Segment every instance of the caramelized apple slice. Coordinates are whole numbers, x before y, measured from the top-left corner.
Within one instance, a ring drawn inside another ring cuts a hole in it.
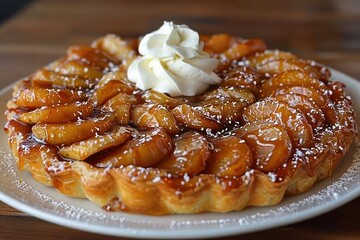
[[[264,120],[282,123],[289,134],[293,142],[294,146],[306,146],[313,141],[313,133],[311,125],[307,121],[305,117],[302,113],[291,107],[286,103],[277,101],[267,100],[262,100],[264,101],[257,102],[251,105],[244,109],[243,113],[243,117],[244,121],[248,123],[252,123],[258,121]]]
[[[239,60],[244,57],[255,53],[264,51],[266,49],[266,45],[264,41],[260,39],[252,39],[244,40],[236,39],[236,41],[225,51],[223,53],[228,59],[235,60]]]
[[[130,60],[135,58],[136,54],[137,44],[133,42],[127,41],[113,34],[109,34],[104,37],[96,41],[92,44],[92,47],[99,48],[103,49],[108,52],[119,60],[123,61],[123,63]]]
[[[147,90],[143,96],[143,100],[144,98],[145,102],[152,103],[157,103],[162,105],[167,106],[170,108],[174,108],[178,106],[179,105],[186,103],[186,101],[180,98],[173,98],[163,93],[158,92],[153,90]]]
[[[113,97],[106,102],[102,107],[102,110],[105,111],[114,111],[119,105],[128,103],[131,104],[135,104],[139,103],[137,98],[133,95],[131,95],[124,93],[119,93]]]
[[[343,99],[347,98],[347,96],[345,92],[345,88],[346,88],[345,84],[344,84],[340,82],[330,82],[326,85],[328,85],[330,89],[328,96],[331,100],[331,101],[335,103],[338,102],[342,101]]]
[[[220,87],[215,90],[208,93],[199,98],[204,100],[198,103],[196,109],[204,113],[207,117],[215,119],[222,123],[231,123],[240,120],[241,118],[242,109],[256,100],[255,96],[248,90],[237,87]]]
[[[242,138],[240,137],[244,135],[244,132],[254,132],[259,130],[257,129],[268,128],[273,127],[275,125],[279,125],[279,123],[265,119],[266,120],[261,120],[250,123],[247,123],[244,125],[231,131],[232,134],[230,135],[236,136]]]
[[[200,97],[203,100],[207,100],[216,98],[217,99],[222,99],[226,98],[242,102],[249,104],[254,103],[256,99],[254,95],[249,91],[248,90],[237,87],[220,87],[215,90],[208,93]]]
[[[112,130],[101,135],[97,135],[88,139],[78,142],[72,144],[61,148],[58,152],[63,157],[72,159],[77,160],[84,160],[90,156],[96,153],[113,147],[118,146],[124,143],[131,138],[132,134],[130,129],[125,127],[115,126]]]
[[[214,34],[204,41],[205,45],[204,46],[204,50],[208,52],[215,53],[221,53],[226,51],[231,45],[235,40],[233,36],[226,34]]]
[[[138,105],[133,108],[131,112],[131,118],[135,126],[142,129],[156,128],[160,127],[167,131],[167,132],[171,134],[175,134],[179,132],[180,128],[178,127],[175,119],[171,112],[165,107],[161,105],[157,104],[141,104],[143,105]]]
[[[134,90],[133,86],[132,86],[126,82],[117,80],[111,80],[101,87],[97,89],[96,90],[92,97],[94,102],[96,106],[100,106],[102,105],[111,98],[120,93],[132,94]]]
[[[75,120],[79,118],[84,118],[92,115],[93,107],[91,103],[87,102],[76,102],[74,103],[59,105],[51,107],[44,107],[33,110],[33,111],[21,113],[18,118],[22,122],[30,124],[41,123],[62,123]]]
[[[235,100],[229,98],[225,98],[219,99],[214,98],[209,100],[201,101],[195,109],[199,111],[209,118],[215,119],[219,122],[225,124],[230,124],[234,122],[238,122],[242,116],[242,111],[249,103],[245,101],[241,101]]]
[[[22,91],[20,93],[14,100],[15,104],[21,107],[32,108],[39,108],[45,106],[53,106],[59,104],[71,103],[84,100],[87,98],[86,94],[81,91],[77,91],[68,89],[52,89],[34,88],[30,88]]]
[[[317,136],[320,142],[321,143],[328,147],[329,147],[330,153],[328,157],[331,164],[332,170],[336,167],[340,160],[345,154],[347,152],[349,145],[350,147],[350,142],[347,142],[347,137],[348,137],[347,133],[344,134],[341,130],[337,129],[333,129],[329,127],[330,128],[327,128]],[[354,135],[351,135],[353,136],[348,139],[353,139]]]
[[[12,95],[13,99],[11,100],[15,100],[15,99],[23,90],[31,88],[32,86],[31,80],[28,78],[26,78],[21,80],[17,82],[16,82],[13,88],[13,92]]]
[[[116,122],[121,125],[124,125],[122,126],[128,125],[131,119],[131,104],[126,103],[121,105],[120,105],[116,107],[114,111],[116,118]]]
[[[77,122],[73,122],[61,124],[37,124],[32,127],[32,131],[34,136],[38,139],[52,145],[70,144],[76,142],[80,141],[93,136],[97,133],[99,133],[107,131],[115,121],[115,117],[114,114],[105,114],[91,119],[85,120],[81,120]]]
[[[128,125],[128,124],[130,120],[131,110],[131,106],[134,104],[138,103],[138,102],[137,98],[133,95],[129,95],[124,93],[119,93],[106,102],[101,109],[102,111],[107,112],[114,112],[116,117],[116,122],[121,125]]]
[[[253,55],[248,57],[247,60],[249,61],[249,65],[252,67],[256,67],[257,66],[273,60],[294,59],[298,58],[297,57],[297,56],[289,52],[282,51],[276,50],[266,50],[263,52],[258,52]]]
[[[214,57],[219,58],[219,63],[216,72],[220,73],[229,68],[233,60],[239,60],[244,57],[258,52],[264,51],[266,49],[266,45],[263,40],[257,39],[253,39],[245,40],[241,39],[225,34],[217,34],[205,39],[205,43],[204,50],[209,53]]]
[[[271,78],[263,83],[260,88],[260,93],[261,97],[269,96],[270,95],[278,89],[283,87],[302,86],[315,88],[317,90],[325,90],[329,88],[322,82],[315,78],[311,77],[311,75],[307,72],[305,72],[301,70],[288,70],[290,71],[283,72]]]
[[[43,69],[38,71],[37,71],[31,80],[32,84],[32,86],[37,87],[50,88],[54,86],[63,86],[67,88],[76,89],[86,89],[91,88],[96,84],[96,80],[87,78],[89,79],[84,78],[74,75],[62,75],[50,70]]]
[[[308,63],[300,59],[273,59],[275,60],[266,61],[256,66],[256,69],[259,73],[264,74],[274,75],[285,71],[292,70],[301,70],[303,71],[308,70],[309,66],[310,67]]]
[[[52,182],[50,177],[46,171],[45,166],[46,162],[58,161],[58,157],[56,153],[58,149],[55,147],[41,144],[30,138],[25,140],[20,143],[18,150],[19,162],[28,164],[31,173],[34,179],[46,185],[51,186]]]
[[[311,77],[318,79],[322,81],[326,82],[330,76],[329,70],[323,70],[327,68],[318,67],[314,63],[305,61],[304,60],[293,58],[295,59],[278,59],[267,61],[261,64],[256,67],[257,71],[262,74],[267,75],[274,76],[272,75],[278,74],[285,71],[294,70],[300,70],[305,71],[310,73]]]
[[[153,166],[165,158],[171,153],[172,149],[172,139],[164,130],[160,129],[152,129],[130,140],[119,148],[111,150],[96,157],[95,166],[100,167],[116,167],[133,165],[139,167],[148,167]]]
[[[155,167],[165,169],[170,172],[176,174],[184,174],[195,175],[199,173],[205,169],[207,160],[210,154],[207,141],[205,137],[199,133],[192,131],[190,131],[183,134],[177,139],[175,141],[175,148],[171,156],[165,160],[157,164]]]
[[[222,129],[222,125],[217,122],[216,121],[206,117],[196,110],[190,106],[186,104],[183,104],[178,106],[171,111],[174,116],[176,120],[186,127],[191,128],[197,130],[204,131],[208,129],[218,131]]]
[[[325,116],[321,109],[312,101],[302,95],[293,93],[293,94],[288,93],[290,94],[280,94],[275,97],[275,100],[285,102],[290,106],[302,112],[308,121],[312,126],[314,128],[322,126],[325,122]]]
[[[290,158],[292,151],[292,144],[289,136],[287,132],[283,126],[279,124],[272,126],[268,126],[260,124],[255,124],[255,130],[247,125],[237,130],[237,135],[244,139],[252,151],[254,155],[255,164],[255,168],[264,172],[269,172],[274,170],[278,168]],[[248,124],[252,125],[253,123]]]
[[[89,79],[98,80],[102,77],[103,73],[102,69],[99,67],[90,65],[80,59],[69,60],[67,59],[62,59],[53,63],[49,66],[50,70],[52,70],[62,75],[69,75],[74,76],[74,75],[78,76],[82,78]]]
[[[126,74],[125,72],[117,71],[113,72],[111,72],[104,74],[97,84],[96,87],[98,89],[102,87],[109,82],[114,80],[118,81],[123,82],[130,85],[130,83],[128,83],[126,79],[127,79]]]
[[[99,48],[95,48],[90,46],[83,45],[85,46],[74,46],[70,47],[67,51],[67,58],[68,60],[81,59],[82,62],[88,63],[92,65],[100,67],[101,69],[105,69],[117,64],[119,64],[119,60],[112,56],[106,52]]]
[[[229,72],[227,73],[225,78],[223,82],[222,82],[220,86],[223,87],[238,87],[249,90],[251,93],[256,94],[258,93],[258,87],[260,83],[260,75],[257,73],[252,69],[248,67],[239,66],[234,68]]]
[[[245,142],[245,141],[235,136],[230,136],[225,138],[210,140],[213,147],[211,154],[207,163],[206,172],[221,177],[242,176],[246,171],[252,167],[253,160],[253,156],[251,151]]]
[[[337,121],[338,117],[334,107],[334,103],[326,96],[320,93],[315,89],[308,87],[296,86],[294,87],[286,87],[277,89],[275,93],[272,94],[274,95],[287,94],[296,94],[305,96],[309,100],[313,102],[321,109],[325,116],[326,122],[327,122],[331,124],[335,124]]]

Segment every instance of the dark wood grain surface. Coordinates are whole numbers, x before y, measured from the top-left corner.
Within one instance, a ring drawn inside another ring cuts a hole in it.
[[[208,0],[179,1],[159,0],[126,0],[122,1],[110,0],[99,1],[91,0],[72,1],[52,0],[50,1],[36,1],[0,27],[0,89],[62,55],[69,45],[87,43],[107,33],[115,33],[125,37],[135,37],[158,28],[164,20],[171,20],[179,24],[185,24],[202,33],[210,33],[225,32],[246,38],[257,37],[265,39],[269,47],[289,50],[304,58],[314,59],[346,73],[360,80],[360,0],[325,0],[311,1],[297,0],[293,1],[281,0],[242,1]],[[318,217],[296,224],[241,236],[242,239],[322,239],[327,240],[360,239],[360,197],[342,207]],[[40,220],[0,203],[0,240],[15,239],[73,239],[116,239],[62,227]],[[227,239],[239,239],[238,235]]]

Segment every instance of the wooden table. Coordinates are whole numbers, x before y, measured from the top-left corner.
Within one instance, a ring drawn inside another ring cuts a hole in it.
[[[125,37],[134,37],[158,28],[164,20],[172,20],[177,23],[187,24],[201,33],[225,32],[247,38],[258,37],[265,39],[270,47],[290,50],[305,58],[311,58],[347,73],[360,80],[360,0],[307,1],[300,0],[292,1],[283,0],[267,1],[237,1],[237,5],[230,1],[208,0],[190,1],[130,0],[118,1],[112,0],[100,1],[90,0],[72,1],[55,0],[51,1],[36,1],[0,27],[0,88],[30,73],[41,66],[62,55],[68,45],[86,43],[107,33],[116,33]],[[360,239],[360,197],[345,206],[316,218],[296,224],[261,232],[244,235],[244,239],[314,239]],[[72,239],[114,239],[70,229],[42,221],[0,203],[0,239]]]

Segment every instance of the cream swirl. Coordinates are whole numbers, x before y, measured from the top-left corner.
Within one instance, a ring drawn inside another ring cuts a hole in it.
[[[129,67],[127,75],[130,81],[135,83],[137,87],[143,90],[152,89],[156,91],[169,94],[174,97],[182,95],[187,96],[193,96],[204,92],[210,85],[219,84],[222,80],[212,71],[218,66],[218,62],[215,58],[210,58],[208,54],[203,51],[203,42],[200,41],[199,34],[185,25],[176,25],[171,22],[164,22],[163,26],[158,30],[144,36],[139,45],[139,52],[142,56],[138,57]]]

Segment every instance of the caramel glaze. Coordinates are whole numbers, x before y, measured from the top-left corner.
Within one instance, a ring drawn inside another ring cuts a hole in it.
[[[296,175],[303,170],[308,177],[323,178],[330,175],[349,147],[353,138],[357,131],[350,99],[345,93],[343,83],[331,82],[329,70],[312,62],[298,59],[294,55],[276,51],[265,51],[265,44],[259,40],[255,41],[236,40],[234,37],[214,36],[205,38],[205,50],[222,61],[217,72],[224,79],[220,86],[213,86],[201,96],[172,98],[164,94],[152,91],[142,91],[138,89],[117,71],[123,67],[124,59],[118,59],[112,50],[105,49],[101,39],[91,46],[78,46],[70,48],[66,57],[51,64],[36,74],[19,82],[15,87],[13,102],[9,102],[6,114],[8,121],[4,129],[9,136],[9,143],[18,161],[19,169],[29,169],[38,181],[61,188],[64,184],[57,179],[56,174],[70,168],[76,160],[63,158],[57,151],[65,145],[51,145],[44,140],[36,137],[42,135],[34,132],[33,124],[27,124],[20,121],[19,116],[38,107],[32,103],[45,98],[35,89],[58,89],[59,102],[50,105],[56,108],[57,104],[65,105],[75,101],[88,102],[94,106],[91,114],[77,116],[77,126],[87,120],[96,121],[103,112],[102,106],[117,94],[122,93],[135,96],[128,108],[111,114],[127,114],[131,117],[136,105],[146,104],[163,106],[163,116],[176,116],[174,121],[162,121],[156,118],[157,111],[146,112],[146,118],[138,119],[125,118],[126,127],[132,131],[132,148],[119,152],[119,147],[113,147],[94,154],[82,162],[89,165],[91,169],[102,169],[115,175],[120,171],[126,172],[129,179],[150,181],[171,187],[179,199],[187,192],[213,185],[221,186],[222,191],[229,192],[246,187],[254,182],[255,175],[260,175],[275,184],[290,183],[296,185]],[[266,162],[277,147],[275,141],[268,139],[261,143],[257,142],[258,146],[265,144],[267,148],[252,147],[253,155],[259,158],[242,165],[241,175],[232,176],[217,176],[216,169],[211,171],[206,166],[212,155],[220,149],[215,149],[211,139],[218,139],[234,136],[232,141],[236,143],[236,138],[243,142],[242,135],[249,133],[268,131],[273,124],[287,124],[285,129],[288,135],[293,119],[302,119],[296,125],[313,118],[318,118],[309,126],[313,135],[307,144],[288,142],[291,149],[288,159],[278,167],[264,171],[261,167],[255,167],[260,158]],[[269,101],[278,101],[288,109],[287,123],[280,123],[285,118],[272,113],[258,121],[250,120],[242,115],[249,105],[264,100]],[[279,81],[272,78],[278,76],[279,71],[298,71],[302,74],[308,74],[312,81],[308,87],[304,81],[297,85],[296,80],[277,86],[276,92],[265,90],[267,81]],[[151,214],[164,214],[163,205],[151,210],[130,208],[116,195],[109,203],[102,205],[107,210],[112,211],[121,210]],[[122,164],[102,161],[105,157],[121,161],[124,157],[148,156],[149,151],[154,151],[148,160],[154,162],[150,165],[126,161]],[[198,141],[188,142],[184,145],[178,144],[184,134],[194,130],[203,138],[204,147]],[[43,161],[44,169],[36,172],[37,164],[29,160],[39,153],[52,158]],[[298,94],[291,108],[288,104],[286,97],[273,98],[279,94]],[[161,143],[152,136],[157,136],[153,129],[160,129],[162,138],[171,139]],[[192,172],[186,172],[187,161],[199,161]],[[79,97],[73,99],[69,98],[67,89],[76,90]],[[90,135],[106,134],[112,127],[101,130],[96,129]],[[177,158],[168,163],[173,167],[167,169],[167,165],[163,161],[172,157],[174,153]],[[301,112],[301,98],[311,102]],[[27,89],[33,91],[32,100],[23,95]],[[117,116],[108,121],[109,126],[116,125]],[[312,115],[311,104],[318,106],[317,112]],[[217,39],[226,39],[227,43],[223,46]],[[115,75],[106,80],[105,74],[115,73]],[[321,172],[326,161],[330,168]],[[61,132],[46,132],[61,137]],[[321,92],[320,96],[313,92],[317,89]],[[298,192],[289,188],[289,194]],[[235,111],[232,106],[242,106]],[[175,122],[175,127],[166,125]],[[145,116],[137,113],[137,118]],[[78,196],[85,197],[81,191]],[[266,68],[270,72],[261,72]],[[320,90],[317,86],[326,86]],[[67,194],[66,190],[59,190]],[[35,93],[40,95],[34,98]],[[253,205],[258,205],[255,200]]]

